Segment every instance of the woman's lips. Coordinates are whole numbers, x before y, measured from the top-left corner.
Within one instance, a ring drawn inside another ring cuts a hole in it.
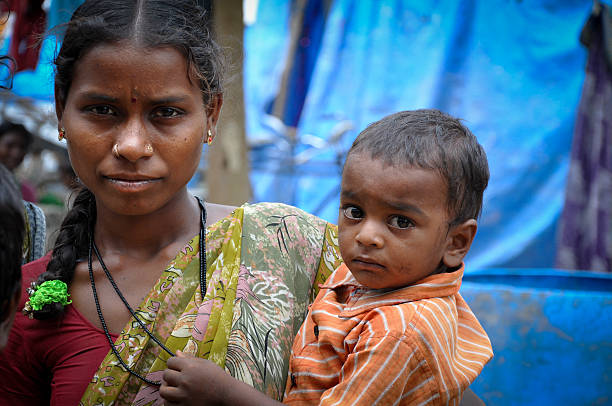
[[[138,177],[116,176],[105,176],[104,178],[115,187],[123,191],[128,191],[132,192],[141,191],[145,190],[161,180],[161,178]]]

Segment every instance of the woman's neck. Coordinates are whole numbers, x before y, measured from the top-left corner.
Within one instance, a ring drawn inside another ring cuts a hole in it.
[[[200,226],[200,209],[196,199],[186,191],[173,199],[164,206],[150,213],[142,215],[126,215],[113,212],[103,205],[97,204],[97,214],[94,238],[99,248],[103,251],[123,255],[136,256],[146,258],[154,256],[165,249],[176,244],[184,244],[192,237],[198,233]]]

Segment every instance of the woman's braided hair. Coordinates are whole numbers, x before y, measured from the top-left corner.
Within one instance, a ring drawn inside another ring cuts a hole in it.
[[[47,266],[46,272],[42,273],[36,282],[39,285],[46,281],[53,280],[60,280],[68,284],[72,281],[77,261],[86,257],[87,253],[88,232],[90,223],[95,221],[95,200],[92,193],[88,189],[83,187],[78,193],[71,209],[64,218],[54,246],[51,259]],[[57,302],[47,304],[40,310],[32,312],[34,318],[41,319],[51,318],[63,312],[63,305]]]
[[[199,81],[204,105],[208,105],[212,98],[222,93],[222,75],[225,69],[225,63],[221,50],[211,37],[205,11],[192,0],[86,0],[73,14],[71,20],[62,27],[65,31],[62,45],[55,60],[56,69],[55,78],[56,97],[61,105],[66,103],[76,64],[88,52],[99,45],[126,42],[149,48],[168,46],[175,48],[184,55],[188,63],[187,75],[194,75]],[[86,259],[88,247],[88,231],[95,222],[95,196],[84,186],[79,192],[61,226],[47,270],[39,276],[36,283],[40,284],[48,280],[60,280],[70,285],[77,262]],[[41,319],[56,317],[63,313],[63,305],[53,302],[32,313],[34,318]]]

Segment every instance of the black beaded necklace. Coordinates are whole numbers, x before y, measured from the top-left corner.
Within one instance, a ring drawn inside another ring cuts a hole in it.
[[[149,385],[160,386],[161,382],[155,382],[148,379],[131,369],[121,357],[115,346],[104,319],[99,302],[93,274],[92,261],[92,251],[94,252],[106,276],[116,292],[132,316],[151,339],[170,355],[174,357],[174,353],[169,349],[147,328],[145,324],[136,314],[123,295],[109,272],[95,243],[93,236],[93,227],[90,227],[89,238],[88,263],[89,276],[93,295],[99,319],[110,345],[111,349],[124,369]],[[206,288],[206,263],[205,234],[207,213],[204,204],[200,198],[196,197],[200,210],[199,252],[200,266],[200,288],[201,298],[204,299]]]

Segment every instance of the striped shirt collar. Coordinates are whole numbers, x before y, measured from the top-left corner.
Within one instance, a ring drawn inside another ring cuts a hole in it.
[[[437,297],[446,297],[457,293],[460,287],[464,270],[464,263],[456,272],[431,275],[409,286],[390,290],[386,289],[370,289],[360,284],[352,275],[344,263],[329,277],[331,278],[319,287],[323,289],[337,290],[342,287],[351,287],[355,288],[349,296],[340,315],[342,317],[351,317],[378,307],[398,304]]]

